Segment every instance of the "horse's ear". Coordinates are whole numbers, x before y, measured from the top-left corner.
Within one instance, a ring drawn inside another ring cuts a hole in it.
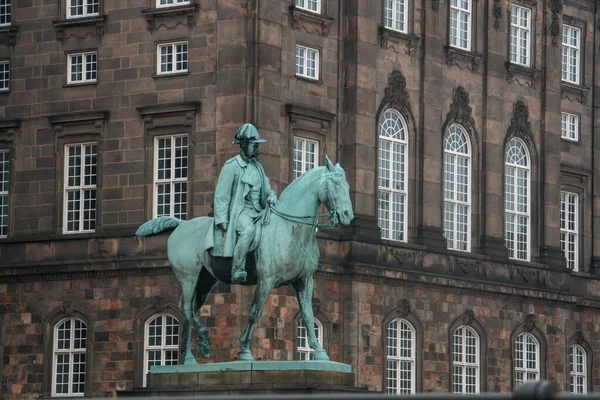
[[[325,159],[325,163],[329,171],[333,172],[335,171],[335,167],[334,165],[328,157],[326,154]]]

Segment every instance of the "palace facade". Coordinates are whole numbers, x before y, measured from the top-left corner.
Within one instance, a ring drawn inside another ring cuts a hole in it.
[[[180,289],[166,258],[166,235],[139,239],[133,234],[142,223],[161,214],[186,219],[212,214],[213,192],[221,166],[239,150],[231,141],[237,127],[251,121],[266,140],[259,158],[278,193],[305,170],[323,164],[325,155],[345,167],[356,217],[350,226],[316,232],[321,252],[313,299],[319,338],[332,360],[352,364],[357,386],[390,393],[510,391],[523,380],[548,379],[569,393],[600,391],[600,292],[600,159],[595,152],[599,132],[600,2],[591,0],[0,0],[0,394],[7,398],[106,396],[144,386],[149,365],[176,363],[181,315],[177,307]],[[310,358],[293,288],[282,287],[271,294],[253,340],[253,356],[271,361]],[[254,289],[218,284],[199,314],[210,330],[214,362],[235,359]]]

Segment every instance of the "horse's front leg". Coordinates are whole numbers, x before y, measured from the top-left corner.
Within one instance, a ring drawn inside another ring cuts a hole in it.
[[[314,360],[329,361],[330,359],[325,351],[318,342],[314,328],[314,318],[312,306],[312,297],[314,284],[312,274],[311,276],[299,279],[293,283],[297,296],[301,311],[304,324],[307,332],[309,345],[314,351]]]
[[[249,315],[248,324],[241,337],[241,348],[238,354],[240,361],[253,361],[254,359],[249,349],[249,345],[252,335],[254,329],[262,314],[266,300],[273,288],[273,281],[270,279],[267,280],[259,279],[256,287],[252,306]]]

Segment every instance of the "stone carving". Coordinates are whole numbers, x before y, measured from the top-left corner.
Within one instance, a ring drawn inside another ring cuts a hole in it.
[[[153,307],[158,313],[166,311],[167,303],[165,298],[160,296],[155,296],[154,299],[153,303]]]
[[[524,319],[524,323],[523,327],[524,331],[531,333],[535,327],[535,315],[533,314],[527,314]]]
[[[403,318],[405,318],[410,314],[411,308],[410,301],[406,298],[401,300],[398,310],[398,315]]]
[[[582,345],[584,343],[584,339],[582,331],[578,330],[575,334],[573,338],[573,342],[578,345]]]
[[[314,312],[319,310],[321,305],[321,301],[320,298],[314,297],[312,299],[312,304]]]
[[[414,259],[415,253],[416,252],[405,252],[394,249],[393,248],[392,253],[393,255],[400,265],[404,266],[407,262],[413,259]]]
[[[477,71],[483,59],[482,55],[478,53],[465,51],[463,50],[457,49],[451,46],[445,46],[446,56],[446,63],[449,65],[453,65],[457,67],[462,70],[466,69],[472,71]]]
[[[291,22],[290,24],[293,29],[303,29],[308,33],[316,33],[323,36],[327,36],[333,22],[332,18],[323,15],[310,12],[306,12],[294,6],[290,6]]]
[[[167,255],[182,289],[180,307],[183,317],[178,362],[186,364],[198,364],[191,350],[190,339],[192,328],[196,329],[199,351],[203,357],[210,358],[210,341],[208,329],[196,315],[217,281],[256,286],[254,298],[247,325],[240,340],[242,346],[238,355],[240,361],[254,361],[250,348],[251,336],[261,316],[266,301],[273,288],[291,284],[296,291],[310,346],[314,351],[314,360],[329,360],[327,353],[319,344],[315,335],[312,298],[314,285],[313,276],[318,267],[319,251],[315,238],[316,227],[325,225],[316,223],[320,204],[324,204],[332,221],[329,227],[339,224],[349,225],[354,217],[345,171],[325,157],[325,165],[311,169],[289,184],[277,200],[263,169],[254,158],[259,155],[259,144],[263,142],[253,124],[245,124],[236,132],[234,143],[240,143],[241,153],[227,161],[220,174],[215,193],[214,217],[200,217],[185,221],[172,217],[162,216],[146,222],[136,232],[136,236],[150,236],[171,232],[167,247]],[[299,264],[290,260],[303,260]]]
[[[535,275],[535,271],[530,270],[523,268],[517,268],[517,271],[522,278],[525,282],[530,282]]]
[[[397,53],[403,53],[413,56],[416,52],[417,46],[420,41],[419,37],[398,32],[387,28],[383,26],[380,27],[381,47],[385,49],[391,48]]]
[[[515,267],[512,265],[508,265],[507,267],[508,273],[508,277],[511,282],[514,282],[515,280]]]
[[[513,116],[511,120],[511,124],[509,128],[509,133],[510,133],[523,138],[529,138],[531,135],[531,125],[528,119],[528,107],[523,101],[519,100],[514,104],[513,111]]]
[[[575,101],[581,104],[586,104],[587,95],[590,89],[579,85],[575,85],[569,84],[563,82],[561,85],[561,97],[570,101]]]
[[[523,86],[534,86],[539,79],[540,75],[540,71],[536,69],[521,66],[513,63],[508,62],[506,63],[507,71],[507,78],[510,83],[517,83]]]
[[[472,323],[475,317],[474,311],[470,309],[466,309],[463,316],[463,324],[468,326],[472,325]]]
[[[63,304],[62,309],[61,307],[61,312],[67,316],[72,316],[74,311],[74,307],[72,301],[68,300],[66,300]]]
[[[385,95],[382,101],[382,104],[387,104],[388,106],[400,111],[405,108],[410,109],[409,99],[409,95],[406,89],[406,79],[400,71],[395,70],[388,76],[388,86],[385,90]]]
[[[432,9],[436,11],[439,10],[439,0],[432,0]]]
[[[502,11],[501,0],[494,0],[493,9],[492,7],[492,12],[494,20],[494,26],[496,30],[500,27],[500,20],[502,15]]]
[[[191,2],[192,3],[181,6],[164,8],[153,8],[142,10],[142,13],[146,21],[150,31],[164,27],[167,29],[171,29],[175,28],[179,25],[186,25],[191,29],[195,24],[195,16],[198,8],[198,4]]]
[[[445,126],[448,126],[450,122],[456,122],[463,125],[469,125],[474,128],[475,126],[475,122],[472,116],[472,110],[469,104],[469,95],[461,85],[455,89],[452,103],[450,107],[450,110],[447,115],[446,118]]]
[[[476,270],[478,266],[479,262],[477,260],[467,259],[457,259],[456,262],[459,267],[464,274],[468,274],[471,272]]]
[[[549,5],[552,15],[552,20],[550,28],[550,32],[552,37],[552,42],[555,47],[558,47],[559,45],[560,30],[559,15],[562,11],[562,0],[550,0]]]

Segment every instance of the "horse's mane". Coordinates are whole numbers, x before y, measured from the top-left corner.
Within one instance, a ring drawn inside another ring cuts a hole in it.
[[[290,196],[293,198],[297,197],[297,193],[304,190],[311,185],[317,184],[320,179],[327,177],[329,177],[335,180],[342,177],[342,171],[338,171],[330,172],[326,166],[320,166],[311,169],[305,172],[291,182],[282,192],[280,196],[280,200],[285,200]]]

